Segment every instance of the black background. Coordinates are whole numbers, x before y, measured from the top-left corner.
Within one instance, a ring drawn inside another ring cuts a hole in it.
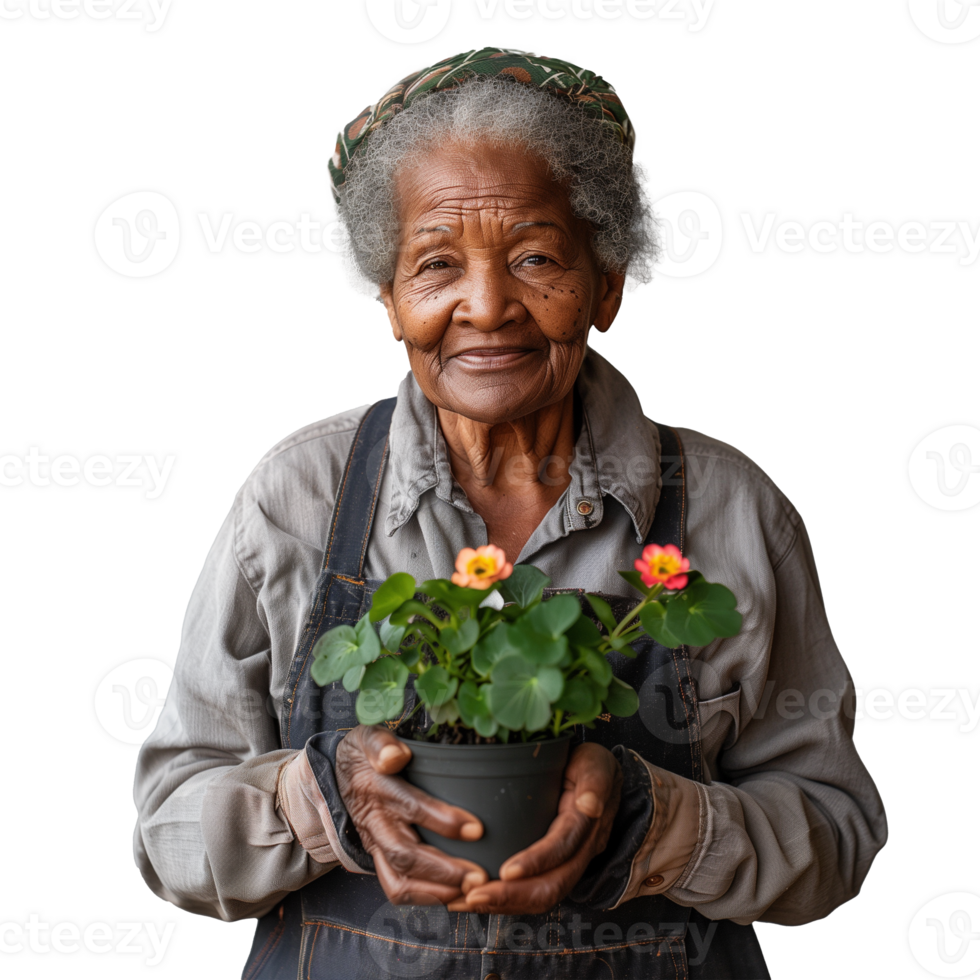
[[[446,30],[421,46],[389,43],[371,27],[363,5],[237,3],[229,14],[175,0],[161,31],[147,34],[139,22],[0,20],[4,144],[4,334],[2,454],[148,454],[177,456],[165,493],[151,501],[137,488],[0,487],[6,559],[6,739],[10,752],[3,813],[5,849],[24,858],[5,875],[0,921],[25,922],[32,911],[48,922],[178,921],[158,976],[176,976],[206,961],[215,976],[237,976],[253,923],[223,924],[175,910],[148,894],[131,863],[129,786],[135,747],[112,740],[91,707],[96,686],[111,667],[140,656],[173,663],[179,616],[202,557],[235,489],[266,447],[300,424],[391,393],[405,369],[404,354],[389,338],[381,309],[348,295],[328,253],[274,253],[208,252],[195,213],[259,222],[329,219],[320,182],[333,128],[353,116],[403,66],[502,39],[536,43],[548,54],[570,53],[612,79],[641,125],[658,196],[695,189],[715,200],[725,225],[718,263],[700,277],[660,280],[628,303],[614,331],[594,344],[630,375],[652,417],[724,438],[757,459],[802,510],[812,536],[834,629],[858,688],[956,687],[980,693],[973,623],[977,513],[933,511],[913,493],[907,477],[908,456],[919,440],[939,426],[974,423],[974,362],[965,327],[974,320],[977,265],[962,267],[953,255],[784,252],[751,253],[738,213],[802,222],[854,220],[980,222],[975,176],[974,66],[980,41],[942,46],[917,31],[904,4],[771,4],[753,0],[717,0],[705,30],[690,34],[681,22],[589,21],[480,21],[471,2],[458,0]],[[758,926],[775,977],[794,976],[803,964],[861,974],[890,964],[906,976],[925,976],[908,951],[905,932],[916,909],[942,892],[980,890],[968,833],[974,733],[960,734],[956,722],[859,720],[858,744],[889,806],[891,840],[857,900],[804,929]],[[165,194],[181,215],[181,248],[171,268],[150,279],[126,279],[103,264],[93,245],[94,223],[110,202],[141,189]],[[3,959],[5,974],[43,976],[90,964],[108,975],[143,970],[143,956],[23,953]]]

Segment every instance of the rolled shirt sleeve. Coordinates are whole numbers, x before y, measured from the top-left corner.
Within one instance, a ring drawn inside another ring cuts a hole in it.
[[[639,896],[660,893],[713,919],[731,919],[740,924],[760,920],[792,925],[819,919],[856,895],[887,834],[883,805],[852,741],[854,693],[851,679],[830,633],[806,531],[799,521],[789,548],[767,572],[769,583],[757,582],[752,619],[760,626],[771,622],[770,641],[762,674],[757,660],[737,683],[736,710],[716,736],[726,738],[706,762],[717,778],[701,785],[649,765],[657,812],[633,862],[630,877],[620,902]],[[722,645],[752,644],[752,630],[741,640],[720,641],[712,653],[720,663]],[[719,682],[721,670],[710,670],[710,680]]]
[[[285,785],[292,788],[293,807],[279,797],[284,771],[300,752],[280,748],[277,722],[270,710],[270,641],[253,591],[242,572],[235,555],[235,509],[220,530],[193,593],[186,616],[174,678],[155,731],[140,750],[134,796],[139,815],[134,837],[135,858],[147,883],[160,896],[190,911],[230,920],[264,914],[286,895],[336,866],[325,829],[303,801],[301,774],[296,766]],[[304,836],[299,840],[286,816],[291,810]]]

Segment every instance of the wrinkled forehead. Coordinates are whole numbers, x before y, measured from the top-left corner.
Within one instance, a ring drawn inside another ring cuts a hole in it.
[[[546,160],[519,147],[500,144],[471,144],[453,143],[434,148],[423,156],[416,156],[401,166],[395,177],[395,201],[401,227],[411,234],[421,227],[438,227],[442,221],[450,226],[470,218],[496,219],[508,223],[554,225],[570,233],[577,225],[565,186],[555,179]]]

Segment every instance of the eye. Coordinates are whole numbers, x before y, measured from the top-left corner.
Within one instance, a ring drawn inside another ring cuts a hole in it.
[[[523,264],[529,264],[533,266],[540,266],[548,263],[551,260],[542,255],[532,255],[523,260]]]
[[[448,263],[443,260],[435,260],[435,261],[428,263],[424,266],[423,265],[423,270],[428,269],[435,269],[448,268]]]

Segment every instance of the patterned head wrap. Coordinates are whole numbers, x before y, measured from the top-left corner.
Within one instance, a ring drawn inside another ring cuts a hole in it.
[[[457,87],[476,77],[510,77],[522,83],[543,88],[584,107],[590,114],[604,122],[615,137],[632,151],[635,136],[631,123],[614,89],[599,76],[567,62],[515,50],[488,47],[451,57],[406,77],[389,90],[377,103],[366,108],[339,133],[335,153],[329,165],[334,197],[339,200],[339,189],[345,181],[348,165],[369,134],[417,100],[431,93]]]

